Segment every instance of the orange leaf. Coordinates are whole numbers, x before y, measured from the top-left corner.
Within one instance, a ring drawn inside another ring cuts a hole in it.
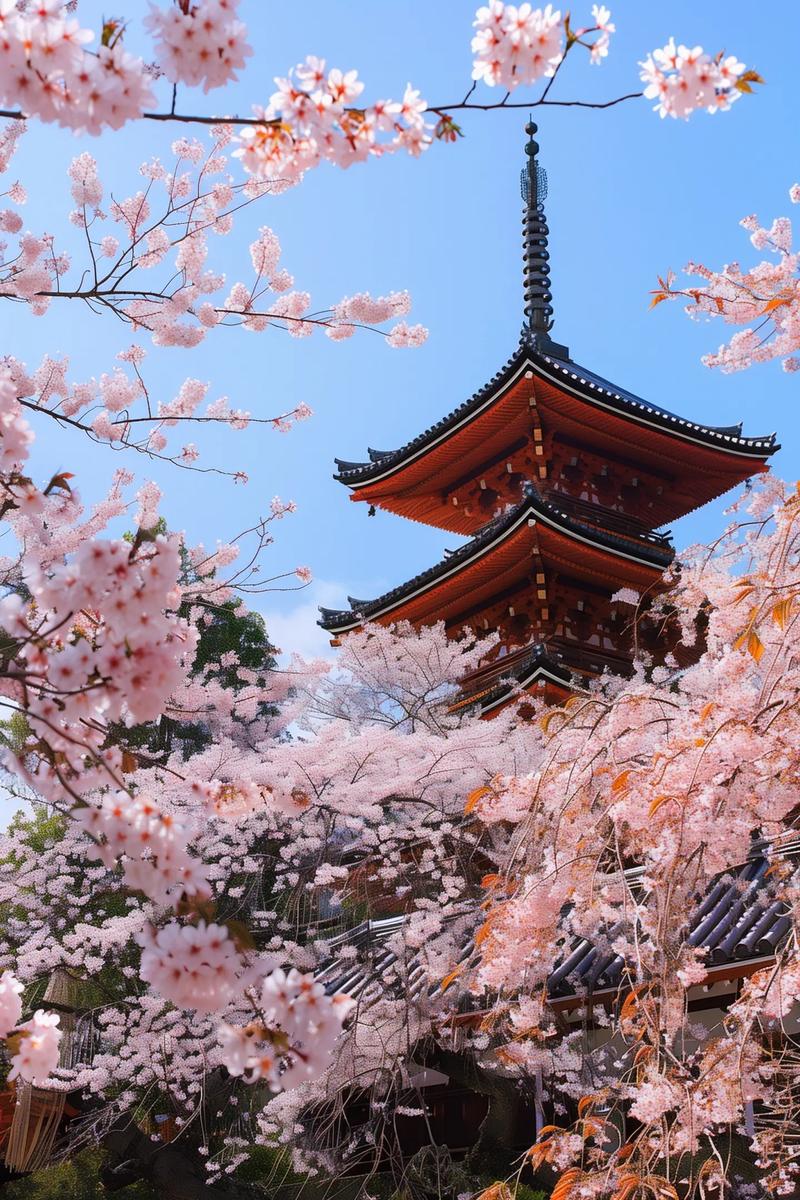
[[[491,794],[492,789],[487,786],[483,786],[472,791],[467,798],[464,810],[465,816],[474,811],[480,801],[483,797]]]
[[[612,784],[612,792],[618,793],[624,790],[627,786],[631,773],[630,769],[624,770],[613,779]]]
[[[790,303],[789,298],[782,296],[778,296],[771,299],[765,306],[763,310],[763,314],[766,314],[782,306],[784,306]]]
[[[753,584],[748,583],[739,585],[740,589],[739,593],[735,598],[733,602],[735,604],[739,603],[750,595],[755,589]]]
[[[669,298],[667,292],[655,292],[650,294],[654,297],[653,298],[650,303],[649,308],[651,310],[659,304]]]
[[[747,650],[757,663],[761,661],[765,648],[758,635],[754,630],[751,630],[747,639]]]
[[[475,935],[475,945],[479,947],[491,933],[491,923],[488,919],[478,930]]]
[[[463,970],[463,963],[455,968],[442,979],[440,986],[442,992],[446,991],[449,986],[456,980]]]
[[[715,706],[715,702],[709,701],[701,710],[699,716],[701,722],[704,722],[712,712]]]
[[[626,1200],[636,1189],[639,1186],[640,1180],[638,1175],[628,1175],[622,1177],[620,1181],[620,1185],[616,1192],[613,1193],[612,1200]]]
[[[477,1200],[513,1200],[513,1195],[507,1184],[503,1182],[495,1182],[478,1195]]]
[[[567,1200],[574,1186],[582,1176],[582,1172],[576,1168],[571,1168],[561,1175],[554,1188],[551,1196],[551,1200]]]
[[[560,1127],[551,1124],[543,1126],[539,1133],[539,1140],[546,1135],[553,1133],[559,1132]]]
[[[656,797],[651,803],[649,807],[648,814],[651,817],[657,812],[662,805],[672,798],[663,794]]]
[[[620,1011],[620,1020],[624,1020],[632,1018],[634,1013],[638,1007],[638,997],[634,988],[628,995],[624,1001]]]
[[[792,609],[794,597],[788,597],[776,603],[772,610],[772,616],[773,620],[781,629],[785,628]]]
[[[582,1135],[585,1140],[595,1136],[603,1131],[604,1127],[604,1122],[594,1117],[583,1119],[582,1126]]]

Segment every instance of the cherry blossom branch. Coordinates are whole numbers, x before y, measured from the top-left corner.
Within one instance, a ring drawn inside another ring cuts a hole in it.
[[[644,94],[642,90],[624,94],[607,101],[559,100],[548,99],[544,96],[524,101],[500,101],[483,104],[469,101],[465,98],[461,101],[429,104],[428,111],[441,115],[457,111],[471,111],[490,112],[502,109],[515,110],[526,110],[539,107],[576,107],[590,109],[606,109],[627,101],[642,98]],[[143,112],[140,119],[157,122],[184,124],[214,127],[235,127],[278,128],[281,124],[281,119],[252,116],[228,115],[207,115],[196,113]],[[0,109],[0,118],[23,121],[33,119],[21,110]],[[357,116],[363,116],[365,109],[347,108],[347,112]]]

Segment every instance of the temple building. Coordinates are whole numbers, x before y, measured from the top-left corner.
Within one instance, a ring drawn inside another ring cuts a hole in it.
[[[741,425],[711,428],[645,401],[573,362],[567,347],[552,340],[553,313],[545,213],[546,177],[537,160],[536,125],[528,124],[527,164],[522,172],[525,319],[518,349],[492,380],[461,405],[397,451],[368,451],[368,462],[337,461],[336,479],[352,490],[349,498],[471,539],[429,569],[372,601],[350,599],[347,610],[322,609],[321,625],[337,639],[367,622],[429,624],[444,621],[448,633],[498,631],[500,643],[481,668],[464,681],[463,701],[491,716],[523,690],[557,701],[602,672],[629,673],[633,658],[632,608],[612,598],[623,589],[643,598],[645,607],[675,555],[666,526],[762,470],[777,447],[774,436],[742,437]]]

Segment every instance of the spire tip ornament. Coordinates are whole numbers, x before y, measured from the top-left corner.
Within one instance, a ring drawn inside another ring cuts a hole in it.
[[[524,205],[523,220],[523,268],[525,316],[521,337],[522,344],[561,359],[569,359],[568,348],[552,341],[549,335],[553,324],[552,294],[550,288],[548,237],[549,231],[546,220],[543,203],[547,195],[547,175],[537,160],[539,146],[534,137],[538,130],[535,123],[531,119],[526,123],[525,131],[529,139],[525,147],[527,162],[521,173],[521,193]]]

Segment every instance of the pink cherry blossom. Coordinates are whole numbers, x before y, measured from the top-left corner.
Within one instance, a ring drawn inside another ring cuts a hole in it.
[[[209,1013],[224,1009],[236,993],[239,975],[243,966],[240,954],[224,927],[200,921],[197,925],[180,925],[176,921],[156,931],[149,928],[142,932],[141,977],[161,995],[181,1007],[190,1008],[200,1013]]]
[[[29,1083],[40,1084],[46,1081],[58,1065],[59,1059],[59,1045],[63,1034],[59,1027],[60,1019],[58,1014],[40,1009],[34,1013],[32,1018],[20,1026],[21,1036],[18,1050],[11,1058],[11,1069],[8,1076],[9,1080],[20,1079]]]
[[[330,1055],[343,1023],[355,1004],[345,995],[327,996],[321,984],[293,969],[287,973],[277,968],[265,980],[259,997],[254,997],[255,1007],[260,1019],[242,1028],[222,1023],[219,1034],[223,1063],[233,1076],[243,1076],[251,1084],[263,1079],[276,1091],[296,1086],[301,1082],[308,1083],[321,1076],[329,1065]],[[287,1036],[284,1045],[275,1034],[281,1032]]]
[[[700,279],[698,287],[677,288],[671,275],[662,281],[654,300],[683,298],[689,301],[685,311],[694,319],[716,319],[740,329],[719,350],[704,357],[703,363],[728,373],[745,369],[755,364],[782,358],[784,370],[796,370],[796,354],[800,347],[800,292],[798,288],[798,252],[792,249],[792,224],[788,217],[777,217],[769,227],[762,227],[754,215],[743,219],[741,224],[750,234],[750,241],[756,249],[767,252],[773,256],[746,271],[735,261],[718,271],[691,261],[684,270]],[[789,197],[796,203],[800,197],[800,188],[793,187]]]
[[[661,117],[688,118],[694,110],[703,109],[711,113],[728,109],[743,94],[737,85],[745,70],[745,65],[731,56],[723,60],[714,60],[698,46],[693,48],[677,44],[671,39],[664,48],[655,50],[645,61],[640,63],[642,80],[646,85],[644,93],[645,98],[656,100],[655,110]]]
[[[173,3],[164,8],[152,3],[145,24],[154,35],[159,62],[171,82],[203,87],[204,92],[238,79],[237,72],[243,68],[252,51],[246,40],[247,29],[237,18],[239,0],[198,0],[190,5]]]
[[[8,971],[3,971],[0,975],[0,1038],[5,1038],[19,1023],[22,1013],[22,1003],[20,996],[23,990],[23,985]]]
[[[474,60],[472,77],[491,86],[500,86],[511,90],[522,84],[530,84],[541,78],[552,76],[561,61],[564,51],[564,34],[561,12],[549,4],[542,8],[533,8],[528,2],[518,6],[491,0],[490,4],[478,9],[474,23],[476,31],[472,41]]]

